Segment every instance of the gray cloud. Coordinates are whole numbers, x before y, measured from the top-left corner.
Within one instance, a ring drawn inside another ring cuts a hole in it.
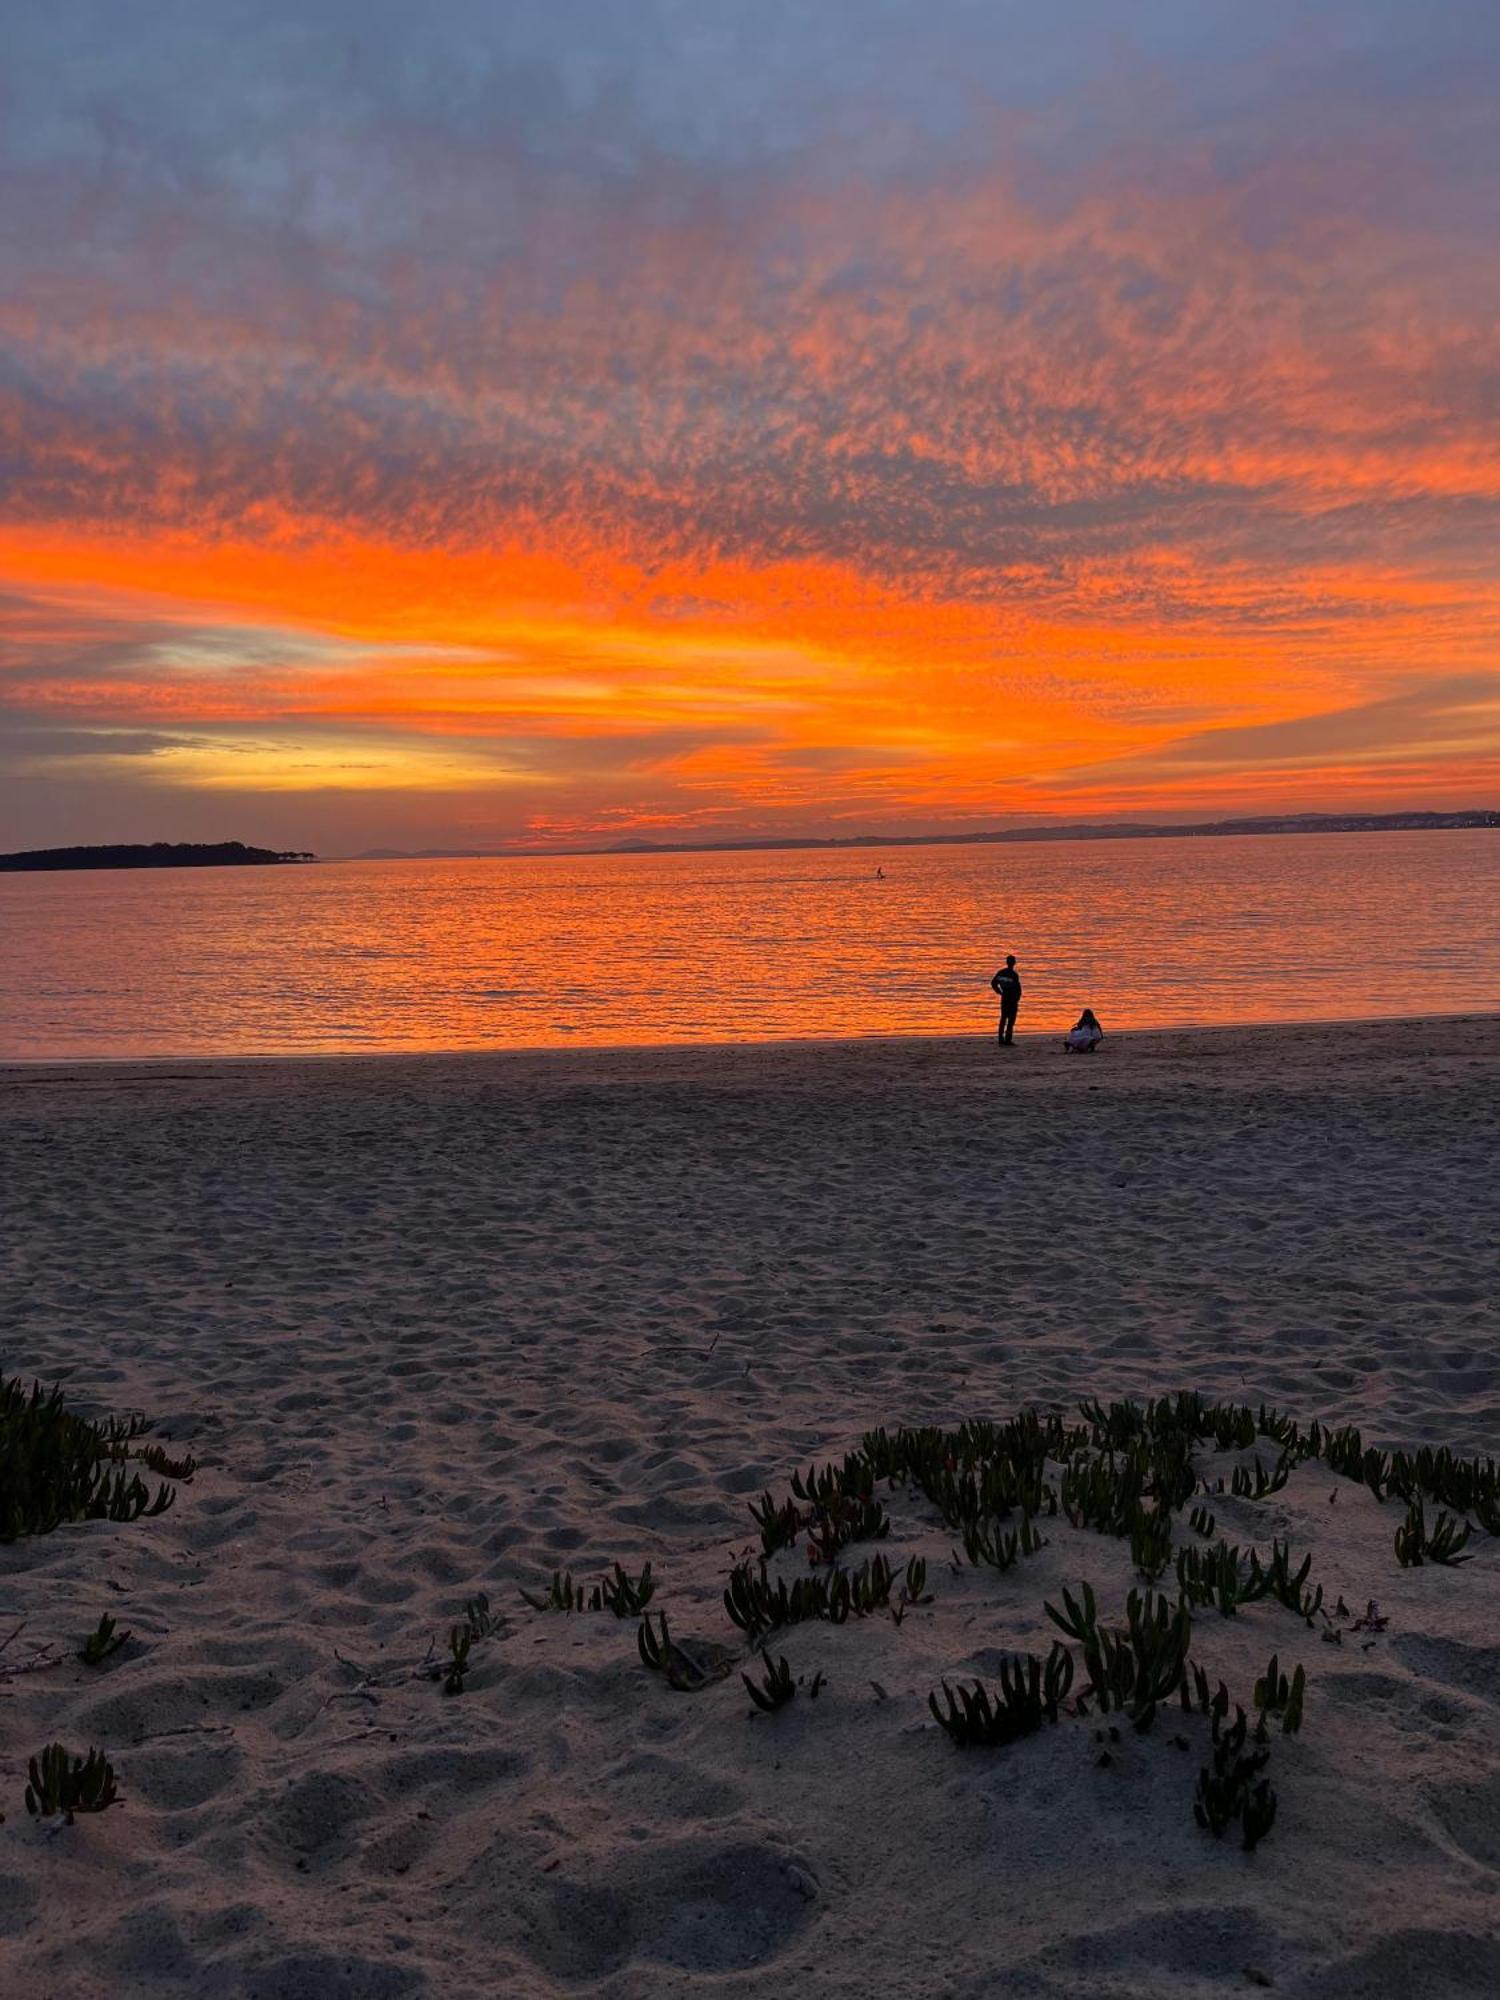
[[[167,750],[201,747],[205,739],[141,730],[96,730],[17,725],[0,720],[0,768],[12,758],[21,761],[108,757],[150,757]]]
[[[1159,752],[1162,761],[1249,764],[1337,758],[1419,739],[1434,728],[1488,729],[1500,733],[1500,673],[1442,678],[1402,693],[1339,710],[1276,723],[1211,729]]]
[[[1395,499],[1389,485],[1311,500],[1296,467],[1340,442],[1287,396],[1287,376],[1363,375],[1354,452],[1403,460],[1493,428],[1500,373],[1487,332],[1500,302],[1493,261],[1478,254],[1500,193],[1500,132],[1484,119],[1500,83],[1500,11],[1457,3],[1420,19],[1396,5],[1174,4],[1125,16],[1098,0],[1042,25],[1031,7],[966,0],[760,0],[705,9],[686,0],[491,5],[445,0],[422,10],[351,2],[158,9],[126,30],[117,7],[11,9],[0,248],[36,310],[0,340],[0,406],[9,411],[6,510],[17,521],[151,524],[254,537],[268,515],[453,546],[598,520],[660,560],[727,550],[760,562],[827,556],[924,593],[1047,592],[1108,558],[1122,609],[1198,609],[1188,580],[1121,569],[1147,548],[1278,570],[1406,545],[1462,565],[1494,543],[1500,494]],[[931,230],[892,240],[889,197],[956,213],[998,174],[1020,206],[983,256]],[[1439,314],[1424,342],[1364,343],[1350,323],[1351,297],[1375,323],[1398,263]],[[1380,246],[1403,202],[1429,269],[1413,270],[1414,242]],[[1172,211],[1187,197],[1214,200],[1212,235]],[[1122,222],[1080,220],[1119,189]],[[838,343],[825,377],[804,350]]]
[[[1086,1],[1047,13],[1028,0],[530,0],[158,0],[54,0],[0,12],[0,511],[10,527],[322,547],[344,535],[420,551],[539,545],[608,579],[620,562],[658,573],[684,618],[739,614],[693,593],[693,567],[822,562],[918,603],[958,599],[992,617],[998,681],[1007,619],[1246,631],[1296,647],[1371,619],[1387,581],[1438,581],[1429,618],[1461,664],[1493,644],[1494,549],[1500,539],[1500,272],[1491,250],[1500,193],[1500,11],[1491,0],[1263,0]],[[0,601],[0,674],[134,760],[189,741],[119,726],[132,682],[149,683],[196,730],[198,687],[360,663],[361,647],[276,629],[57,607]],[[1165,775],[1354,754],[1463,727],[1469,698],[1455,681],[1290,724],[1197,732],[1153,759]],[[712,728],[579,738],[463,728],[475,751],[621,786],[708,746],[765,741]],[[856,746],[777,753],[783,770],[858,771],[869,753]],[[85,738],[36,724],[32,755],[71,763]],[[1098,695],[1098,713],[1128,716],[1135,684]]]
[[[837,774],[879,767],[886,768],[920,760],[925,752],[905,746],[882,745],[878,748],[866,745],[824,745],[779,747],[772,761],[777,769]]]
[[[1377,762],[1389,753],[1418,757],[1435,752],[1500,750],[1500,672],[1442,677],[1396,694],[1333,710],[1272,723],[1217,727],[1195,732],[1144,756],[1118,760],[1071,774],[1068,785],[1095,787],[1102,777],[1182,776],[1193,770],[1230,773]]]

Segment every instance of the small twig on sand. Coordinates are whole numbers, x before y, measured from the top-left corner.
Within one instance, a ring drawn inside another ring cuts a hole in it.
[[[10,1678],[45,1669],[58,1664],[68,1657],[67,1648],[55,1646],[50,1648],[44,1647],[37,1649],[29,1660],[0,1664],[0,1679]],[[0,1643],[0,1652],[4,1652],[21,1634],[26,1628],[24,1619]]]
[[[138,1747],[142,1744],[181,1736],[224,1733],[233,1734],[234,1726],[229,1723],[195,1723],[152,1732],[132,1739],[132,1747]]]
[[[332,1691],[320,1705],[316,1713],[320,1717],[331,1704],[341,1699],[361,1699],[378,1706],[378,1697],[374,1689],[384,1684],[362,1682],[351,1688]]]
[[[316,1712],[319,1716],[334,1702],[340,1699],[363,1699],[374,1705],[377,1701],[377,1691],[394,1687],[411,1681],[432,1678],[434,1673],[435,1641],[430,1641],[422,1660],[412,1667],[396,1670],[383,1675],[361,1665],[334,1648],[334,1655],[339,1664],[357,1677],[354,1686],[330,1692]]]

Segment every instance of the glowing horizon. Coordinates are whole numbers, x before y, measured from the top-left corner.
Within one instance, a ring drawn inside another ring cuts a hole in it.
[[[724,5],[695,36],[672,0],[623,16],[593,1],[492,12],[445,0],[415,39],[403,9],[216,6],[125,40],[110,12],[73,1],[9,30],[16,114],[0,143],[11,285],[1,306],[0,845],[231,836],[291,847],[557,845],[599,840],[962,830],[1012,821],[1500,804],[1500,403],[1496,363],[1499,31],[1491,11],[1456,4],[1416,23],[1398,9],[1154,7],[1126,32],[1103,5],[1050,30],[1003,4]]]

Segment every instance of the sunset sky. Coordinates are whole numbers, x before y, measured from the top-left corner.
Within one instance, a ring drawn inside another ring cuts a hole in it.
[[[4,8],[0,83],[0,847],[111,839],[234,837],[321,850],[942,830],[1041,819],[1500,804],[1500,16],[1495,0],[1161,0],[756,0],[142,0]]]

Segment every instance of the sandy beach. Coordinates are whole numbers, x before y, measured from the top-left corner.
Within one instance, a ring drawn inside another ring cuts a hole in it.
[[[1201,1717],[1101,1745],[1090,1718],[994,1751],[955,1748],[928,1715],[928,1690],[1051,1640],[1042,1604],[1086,1576],[1117,1609],[1132,1581],[1129,1546],[1053,1521],[1044,1550],[1002,1575],[950,1560],[952,1537],[915,1495],[892,1500],[891,1560],[926,1557],[932,1601],[893,1619],[790,1627],[769,1648],[827,1686],[772,1717],[754,1713],[738,1674],[689,1695],[641,1666],[634,1619],[532,1612],[518,1593],[650,1560],[674,1631],[748,1651],[720,1602],[728,1570],[758,1540],[746,1504],[879,1425],[931,1424],[1180,1389],[1359,1426],[1376,1445],[1500,1447],[1495,1158],[1500,1131],[1500,1015],[1402,1023],[1111,1036],[1097,1058],[1064,1058],[1053,1039],[934,1041],[0,1070],[0,1371],[59,1381],[84,1412],[138,1408],[202,1466],[159,1520],[75,1526],[0,1549],[0,1664],[80,1640],[107,1610],[134,1636],[111,1661],[0,1676],[0,1991],[16,2000],[246,1995],[262,2000],[694,1993],[941,1996],[1488,1995],[1500,1989],[1500,1544],[1477,1531],[1461,1566],[1398,1567],[1391,1544],[1403,1510],[1311,1461],[1267,1500],[1215,1499],[1221,1531],[1246,1548],[1288,1538],[1349,1613],[1337,1644],[1272,1602],[1195,1620],[1194,1654],[1246,1692],[1272,1650],[1307,1667],[1306,1724],[1273,1749],[1280,1817],[1253,1855],[1193,1824]],[[60,1830],[26,1816],[25,1760],[52,1739],[110,1752],[124,1804]],[[500,1619],[450,1698],[422,1664],[480,1591]]]

